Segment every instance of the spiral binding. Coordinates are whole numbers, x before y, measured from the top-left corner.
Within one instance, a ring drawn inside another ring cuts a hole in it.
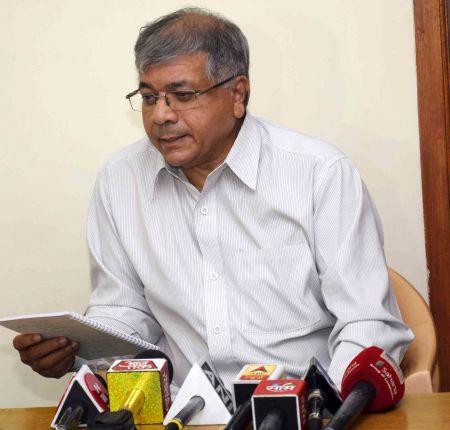
[[[69,312],[71,318],[76,320],[86,325],[98,330],[112,335],[120,339],[130,343],[134,345],[144,349],[159,350],[160,348],[155,345],[127,334],[121,331],[108,326],[87,317],[74,312]]]

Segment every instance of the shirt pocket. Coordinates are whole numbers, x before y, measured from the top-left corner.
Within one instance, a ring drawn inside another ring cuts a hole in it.
[[[294,331],[301,335],[311,332],[320,321],[323,312],[317,301],[319,296],[320,284],[316,269],[309,246],[306,242],[294,245],[258,250],[234,252],[224,256],[224,266],[227,277],[229,314],[234,327],[242,333],[284,333]]]

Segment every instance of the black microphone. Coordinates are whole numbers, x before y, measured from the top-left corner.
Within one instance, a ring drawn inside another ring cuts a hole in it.
[[[325,428],[325,430],[343,430],[349,427],[359,415],[364,411],[378,411],[390,408],[400,401],[404,394],[404,380],[400,368],[384,350],[376,346],[372,346],[364,350],[354,358],[345,371],[342,382],[342,396],[344,400],[342,405],[338,410]]]
[[[224,428],[224,430],[245,430],[252,421],[252,403],[250,398],[238,406],[227,425]]]
[[[323,412],[325,408],[332,414],[334,414],[342,404],[342,400],[339,391],[327,373],[323,368],[315,357],[312,357],[308,368],[304,377],[307,387],[309,411],[307,419],[308,425],[308,430],[318,430],[322,429]]]
[[[233,395],[236,409],[230,420],[223,430],[245,430],[252,421],[252,409],[251,396],[260,382],[267,379],[278,379],[284,376],[284,369],[282,366],[273,364],[246,364],[241,370],[233,382]]]
[[[204,408],[205,404],[205,400],[200,396],[197,395],[192,397],[189,401],[165,427],[164,430],[181,430],[186,424],[190,422],[193,417]]]
[[[271,410],[266,416],[261,423],[258,429],[261,430],[282,430],[285,420],[285,414],[283,410],[277,408]]]
[[[360,381],[355,386],[343,403],[341,407],[324,429],[331,430],[342,430],[348,428],[353,422],[364,410],[369,402],[370,402],[375,398],[376,390],[373,385],[364,381]]]
[[[96,417],[89,421],[88,426],[88,430],[137,430],[134,421],[132,413],[128,410],[119,410],[113,414],[105,413],[100,414]]]
[[[79,427],[84,411],[83,405],[81,405],[74,407],[70,406],[66,409],[61,417],[58,421],[55,426],[55,430],[71,430]]]

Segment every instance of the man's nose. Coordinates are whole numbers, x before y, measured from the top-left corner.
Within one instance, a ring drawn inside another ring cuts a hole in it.
[[[161,97],[157,99],[157,100],[153,108],[152,115],[152,120],[155,124],[162,125],[168,122],[177,122],[178,118],[177,114],[169,105],[166,97]]]

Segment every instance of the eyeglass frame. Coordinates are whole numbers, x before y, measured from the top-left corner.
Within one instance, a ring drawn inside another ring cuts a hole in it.
[[[171,94],[181,92],[185,93],[188,92],[194,94],[194,100],[196,100],[199,96],[204,94],[229,82],[237,76],[233,75],[228,78],[202,91],[193,89],[179,90],[167,91],[161,95],[155,95],[153,94],[155,98],[155,102],[149,106],[156,106],[158,99],[165,99],[166,104],[169,108],[174,109],[170,105],[169,101],[166,94],[173,93]],[[127,98],[133,111],[142,112],[143,108],[141,111],[134,109],[131,101],[131,97],[135,96],[137,94],[141,92],[141,88],[139,88],[126,95],[126,100]]]

